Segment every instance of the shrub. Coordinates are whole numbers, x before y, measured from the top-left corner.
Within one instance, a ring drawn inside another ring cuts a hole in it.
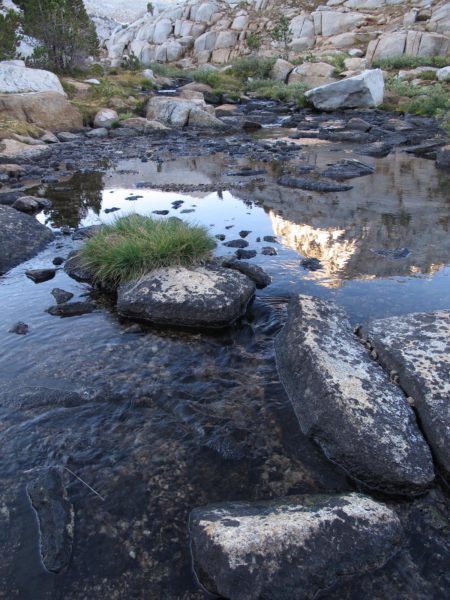
[[[40,45],[34,52],[32,59],[36,64],[47,67],[60,72],[70,72],[75,68],[82,65],[89,56],[96,56],[98,52],[98,40],[94,24],[87,14],[82,0],[21,0],[17,2],[23,9],[23,22],[24,32],[38,41]]]
[[[20,15],[16,12],[12,10],[8,10],[5,14],[0,14],[0,60],[6,60],[15,58],[17,51],[17,47],[20,41],[20,36],[18,32],[21,22]]]
[[[276,41],[281,43],[283,48],[283,58],[287,60],[289,59],[289,45],[292,41],[293,38],[289,20],[285,15],[280,15],[272,32],[272,39]]]
[[[196,70],[189,73],[189,76],[195,81],[206,84],[212,87],[214,93],[219,95],[226,93],[232,96],[239,97],[239,94],[242,89],[242,82],[237,79],[230,70],[224,72],[199,68]]]
[[[177,68],[173,66],[159,63],[153,63],[150,67],[154,74],[158,76],[172,78],[182,78],[186,77],[186,72],[181,69]]]
[[[248,78],[261,79],[269,79],[271,74],[272,69],[276,59],[268,58],[263,58],[251,57],[249,58],[244,58],[237,61],[230,70],[231,74],[242,81],[246,81]]]
[[[132,52],[127,56],[123,56],[121,66],[124,69],[134,71],[138,71],[142,69],[142,66],[140,61],[138,57]]]
[[[448,56],[417,57],[402,55],[399,56],[385,59],[375,59],[372,64],[373,67],[378,67],[387,70],[391,70],[409,68],[414,68],[422,66],[430,66],[438,68],[442,68],[448,65],[449,60]]]
[[[261,39],[259,35],[255,32],[251,32],[247,38],[246,41],[246,45],[248,49],[252,52],[256,52],[261,46]]]
[[[305,97],[305,92],[308,87],[304,84],[300,83],[288,85],[284,83],[267,80],[256,80],[248,83],[246,87],[246,91],[255,93],[258,97],[291,102],[295,102],[299,107],[303,107],[307,105],[307,101]]]
[[[84,244],[79,253],[83,266],[93,273],[96,280],[100,283],[117,285],[123,282],[138,278],[150,271],[158,268],[181,265],[186,266],[201,262],[209,258],[216,244],[205,228],[174,219],[158,220],[136,214],[132,214],[115,220],[113,224],[104,226]]]

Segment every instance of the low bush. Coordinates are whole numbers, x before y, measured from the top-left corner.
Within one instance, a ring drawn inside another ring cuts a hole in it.
[[[404,55],[398,55],[400,56],[384,59],[376,59],[372,62],[372,66],[384,69],[385,70],[390,70],[410,68],[414,68],[422,66],[430,66],[438,68],[443,68],[449,64],[449,56],[416,57]]]
[[[244,82],[250,78],[257,79],[270,79],[272,69],[276,61],[274,58],[264,58],[251,57],[247,58],[244,58],[237,61],[230,70],[231,75]]]
[[[299,107],[304,107],[307,103],[305,96],[305,91],[308,89],[306,85],[301,83],[291,84],[290,85],[279,82],[268,80],[255,80],[247,83],[246,92],[251,92],[261,98],[291,102],[296,102]]]
[[[114,224],[102,226],[100,230],[84,244],[79,253],[83,266],[91,272],[99,283],[116,285],[137,278],[154,269],[172,266],[187,266],[204,261],[209,258],[216,244],[205,228],[174,219],[158,220],[135,214],[114,220]]]
[[[153,63],[150,67],[154,74],[154,75],[163,77],[172,78],[186,78],[186,72],[176,67],[170,65],[158,63]]]

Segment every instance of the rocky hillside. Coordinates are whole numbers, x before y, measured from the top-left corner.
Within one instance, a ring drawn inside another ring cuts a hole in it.
[[[292,57],[300,53],[320,54],[324,52],[359,49],[368,61],[402,55],[425,57],[450,54],[450,3],[440,2],[425,5],[422,1],[380,0],[329,0],[325,6],[316,1],[304,2],[282,2],[278,0],[261,0],[233,5],[223,0],[189,0],[188,2],[172,3],[165,9],[155,9],[152,14],[148,12],[127,26],[119,25],[111,33],[100,32],[105,53],[113,65],[118,65],[124,56],[134,54],[143,64],[180,62],[182,66],[208,63],[225,64],[240,56],[250,55],[249,38],[258,46],[258,56],[280,56],[281,43],[272,41],[272,32],[281,14],[289,18],[291,35],[290,50]]]

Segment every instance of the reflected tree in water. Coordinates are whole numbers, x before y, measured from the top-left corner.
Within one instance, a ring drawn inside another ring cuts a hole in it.
[[[70,180],[64,182],[60,182],[47,188],[45,195],[52,203],[52,207],[45,211],[46,219],[46,223],[54,227],[69,226],[74,227],[78,227],[83,219],[88,215],[90,210],[99,216],[102,205],[102,194],[104,186],[103,179],[103,173],[99,172],[82,173],[80,172],[74,174]]]

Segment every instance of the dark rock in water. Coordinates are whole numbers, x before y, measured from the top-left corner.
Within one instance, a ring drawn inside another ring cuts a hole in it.
[[[366,496],[354,493],[338,495],[315,495],[293,496],[270,501],[248,502],[228,502],[194,509],[190,514],[189,526],[194,569],[200,582],[210,592],[232,600],[310,600],[345,577],[363,574],[383,566],[400,548],[403,532],[400,520],[392,509]]]
[[[229,176],[246,177],[261,175],[267,174],[265,173],[267,172],[263,169],[259,169],[243,168],[242,169],[234,170],[226,172],[225,175]]]
[[[111,207],[113,208],[106,209],[104,210],[105,214],[107,214],[118,211],[121,209],[118,207]]]
[[[321,176],[331,178],[339,181],[363,176],[375,173],[375,168],[355,160],[342,160],[335,164],[328,167],[328,168],[321,172]]]
[[[72,293],[59,288],[54,288],[51,293],[54,297],[58,305],[59,304],[63,304],[67,302],[73,298],[74,294]]]
[[[235,251],[235,255],[239,260],[244,259],[249,259],[254,258],[257,254],[256,250],[239,249]]]
[[[53,279],[56,273],[56,269],[37,269],[33,270],[26,270],[25,275],[35,283],[41,283]]]
[[[358,149],[359,154],[373,157],[378,158],[382,158],[388,156],[393,149],[393,146],[384,142],[378,141]]]
[[[371,252],[379,256],[390,259],[397,260],[406,258],[411,255],[411,251],[407,248],[398,248],[396,249],[383,249],[371,250]]]
[[[62,257],[55,257],[52,262],[55,266],[59,266],[63,264],[65,261],[66,260]]]
[[[414,414],[398,387],[392,383],[382,368],[371,359],[368,351],[353,334],[345,312],[335,303],[308,296],[300,295],[292,300],[289,306],[287,323],[275,342],[277,364],[281,380],[291,401],[303,433],[316,441],[328,458],[339,465],[352,476],[370,487],[390,493],[414,495],[423,491],[434,479],[433,465],[430,451],[417,425]]]
[[[46,207],[51,206],[50,201],[36,197],[32,196],[21,196],[15,200],[12,206],[15,209],[22,212],[31,214],[39,211]]]
[[[267,235],[263,237],[263,241],[270,243],[278,243],[278,240],[276,236]]]
[[[0,205],[11,206],[16,200],[24,195],[24,192],[19,190],[20,191],[12,191],[4,192],[0,193]]]
[[[351,130],[349,131],[344,130],[342,131],[331,131],[325,130],[321,132],[321,137],[327,139],[331,141],[335,141],[355,143],[364,143],[369,142],[371,138],[370,134],[360,131]]]
[[[152,211],[154,215],[155,214],[164,216],[169,214],[170,211],[168,210],[154,210],[156,211]]]
[[[74,531],[74,511],[63,482],[60,471],[54,467],[50,467],[37,472],[36,479],[27,485],[27,492],[37,516],[40,535],[40,552],[43,564],[48,571],[58,573],[68,566],[71,557]]]
[[[436,166],[441,169],[450,168],[450,145],[447,145],[437,150],[436,155]]]
[[[173,202],[172,203],[172,207],[176,210],[181,207],[184,203],[184,201],[182,200],[177,200]]]
[[[413,154],[417,156],[430,156],[435,157],[437,156],[437,152],[441,147],[445,145],[445,140],[432,140],[404,148],[405,152],[409,154]]]
[[[93,226],[84,227],[76,230],[72,235],[72,240],[83,240],[91,237],[97,233],[101,229],[101,225],[91,225]],[[70,233],[70,228],[67,233],[71,234]],[[63,230],[62,233],[66,233]]]
[[[89,313],[93,312],[96,308],[94,304],[87,302],[76,302],[72,303],[65,303],[50,307],[47,311],[50,314],[54,316],[65,317],[69,317],[78,316]]]
[[[252,232],[248,230],[243,230],[239,232],[239,235],[241,238],[245,238]]]
[[[118,290],[117,310],[120,315],[126,317],[159,325],[205,329],[215,329],[229,326],[244,314],[250,301],[254,295],[255,287],[253,282],[240,273],[213,265],[186,268],[182,267],[163,268],[150,273],[138,280],[120,286]]]
[[[262,289],[268,286],[272,282],[272,278],[260,267],[241,260],[229,260],[225,259],[222,264],[224,267],[234,269],[240,272],[245,275],[253,281],[258,289]]]
[[[277,183],[282,186],[310,191],[327,192],[347,191],[353,189],[352,186],[331,183],[329,182],[316,179],[295,177],[294,176],[284,175],[278,179]]]
[[[130,201],[138,201],[136,200],[140,199],[144,197],[141,195],[130,195],[125,198],[125,200]]]
[[[64,266],[64,270],[69,276],[77,281],[82,282],[88,283],[93,285],[94,281],[94,277],[90,271],[84,267],[77,251],[74,251],[69,254]]]
[[[195,209],[183,209],[181,212],[181,214],[187,214],[195,212]]]
[[[426,313],[417,313],[372,321],[361,328],[361,335],[372,344],[382,365],[398,378],[399,384],[412,400],[415,410],[419,417],[422,429],[438,463],[442,468],[446,476],[450,478],[450,309]]]
[[[263,247],[261,251],[261,254],[268,256],[273,256],[277,255],[277,251],[275,248],[271,247]]]
[[[254,131],[258,130],[262,128],[261,124],[251,120],[244,120],[242,124],[242,129],[245,131]]]
[[[227,225],[229,226],[225,226],[225,229],[229,230],[230,229],[234,227],[234,225]]]
[[[233,248],[243,248],[248,247],[249,243],[248,241],[241,239],[235,239],[237,240],[232,240],[223,244],[225,246]]]
[[[27,215],[7,206],[0,206],[0,275],[24,261],[29,259],[45,247],[54,237],[51,231],[46,227],[37,221],[34,217]]]
[[[356,117],[350,119],[347,123],[346,127],[349,129],[357,130],[365,132],[371,129],[371,124],[364,120],[360,118]]]
[[[224,241],[226,238],[227,237],[223,234],[218,234],[214,236],[216,237],[215,238],[219,240],[220,241]]]
[[[12,333],[20,335],[25,335],[29,332],[29,328],[30,329],[28,325],[22,322],[17,322],[17,323],[13,325],[9,331],[11,333]]]
[[[300,265],[305,269],[309,270],[310,271],[316,271],[321,269],[322,265],[320,261],[316,258],[305,258],[300,261]]]

